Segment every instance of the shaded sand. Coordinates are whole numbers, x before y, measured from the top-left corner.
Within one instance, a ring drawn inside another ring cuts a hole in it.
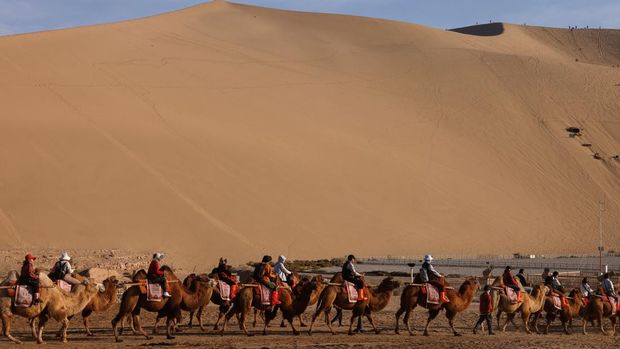
[[[235,262],[283,253],[294,259],[344,255],[350,252],[362,255],[557,253],[594,253],[596,244],[596,202],[603,194],[607,197],[606,227],[620,225],[620,162],[608,158],[620,151],[620,32],[613,30],[570,30],[501,25],[500,33],[485,36],[444,31],[412,24],[348,16],[288,12],[219,2],[140,20],[0,38],[0,244],[13,247],[36,246],[59,248],[117,248],[163,249],[191,265],[226,255]],[[620,235],[607,228],[605,238],[607,248],[620,248]],[[582,138],[570,139],[564,130],[568,125],[586,128]],[[593,152],[599,152],[603,160],[593,160]]]

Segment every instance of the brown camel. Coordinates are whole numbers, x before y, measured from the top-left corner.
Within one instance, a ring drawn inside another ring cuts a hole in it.
[[[514,304],[510,303],[507,297],[504,293],[499,293],[498,289],[494,287],[491,292],[495,309],[497,309],[497,313],[496,317],[498,322],[498,329],[504,332],[509,321],[518,329],[518,327],[514,321],[514,318],[517,312],[520,312],[526,333],[530,334],[529,323],[530,315],[540,311],[543,307],[545,303],[545,296],[549,290],[549,288],[543,284],[540,284],[535,286],[531,294],[528,294],[522,290],[522,300]],[[499,326],[500,317],[502,312],[507,312],[507,318],[503,326]]]
[[[293,318],[303,313],[309,304],[312,293],[317,287],[317,285],[323,283],[323,279],[320,275],[310,280],[307,278],[302,279],[294,291],[285,286],[279,286],[278,299],[282,303],[271,311],[265,311],[266,307],[261,304],[260,297],[254,293],[254,287],[244,287],[238,294],[230,311],[226,314],[223,326],[221,332],[222,335],[226,328],[228,322],[231,317],[238,314],[239,325],[246,335],[251,336],[248,332],[245,325],[245,320],[252,307],[257,308],[265,313],[265,321],[263,329],[263,335],[266,335],[266,329],[273,318],[275,318],[278,309],[282,310],[283,316],[291,325],[294,335],[299,335],[299,331],[295,327],[293,323]]]
[[[400,287],[400,282],[390,277],[386,277],[376,289],[369,289],[369,297],[365,300],[354,303],[350,303],[345,289],[341,286],[330,285],[325,288],[321,294],[308,331],[311,336],[314,323],[322,311],[325,315],[325,320],[332,334],[336,334],[333,329],[329,320],[329,314],[333,306],[335,306],[344,310],[352,310],[352,315],[348,333],[349,335],[353,335],[353,325],[356,319],[363,315],[367,317],[374,330],[377,335],[380,331],[375,326],[372,316],[372,312],[380,311],[388,305],[393,293],[393,290]]]
[[[616,312],[612,307],[610,302],[603,299],[599,294],[604,294],[602,288],[598,288],[598,293],[599,295],[592,297],[590,303],[587,305],[582,313],[582,333],[587,335],[586,328],[587,322],[592,322],[596,320],[597,324],[600,329],[601,333],[609,335],[615,335],[616,331],[616,324],[620,318],[620,312]],[[609,318],[612,325],[612,331],[608,332],[604,329],[603,318]]]
[[[140,311],[143,309],[150,312],[156,312],[160,314],[164,314],[167,318],[166,334],[168,339],[173,339],[172,330],[176,320],[179,315],[181,310],[180,306],[183,297],[182,292],[184,292],[182,285],[179,280],[168,266],[161,266],[164,271],[164,275],[168,280],[169,292],[172,297],[163,299],[159,302],[147,301],[146,294],[142,294],[139,285],[134,285],[128,288],[123,294],[118,313],[112,320],[112,326],[114,333],[115,339],[118,343],[122,341],[119,337],[122,333],[119,329],[119,324],[128,314],[132,314],[132,325],[136,331],[144,336],[148,339],[152,339],[143,329],[140,324]],[[134,280],[146,279],[146,271],[140,270],[134,276]]]
[[[569,293],[568,306],[561,310],[555,308],[552,297],[548,296],[545,297],[545,302],[543,308],[546,315],[546,325],[543,333],[548,334],[549,327],[556,317],[558,317],[562,323],[563,330],[565,334],[570,334],[568,327],[569,323],[572,323],[572,319],[579,316],[584,313],[585,307],[582,294],[579,289],[574,289]],[[533,321],[536,333],[540,333],[538,327],[538,319],[540,316],[542,311],[540,311],[536,313],[535,312]]]
[[[427,304],[425,300],[426,296],[422,294],[422,286],[412,285],[407,285],[401,296],[400,308],[396,313],[396,325],[395,332],[399,335],[399,319],[402,314],[405,313],[403,320],[410,335],[414,335],[409,319],[411,311],[418,305],[427,308],[429,313],[424,331],[425,336],[429,335],[428,330],[430,323],[438,314],[442,309],[446,309],[446,317],[455,336],[460,336],[454,326],[454,319],[458,313],[468,309],[480,286],[477,277],[470,276],[463,282],[458,291],[448,288],[445,294],[451,302],[436,304],[438,305]]]
[[[93,312],[105,312],[115,304],[117,303],[117,296],[119,287],[119,283],[115,276],[111,276],[103,281],[102,283],[106,291],[98,293],[84,309],[83,309],[81,314],[83,319],[83,323],[88,336],[93,336],[93,335],[89,327],[89,318]]]
[[[42,303],[25,308],[15,307],[12,306],[12,299],[8,295],[8,291],[3,289],[0,295],[0,313],[2,318],[4,335],[10,340],[16,343],[22,343],[10,334],[11,320],[14,315],[25,317],[29,319],[31,330],[38,343],[44,343],[43,338],[43,332],[47,321],[51,318],[53,318],[62,324],[61,333],[62,333],[61,340],[67,342],[67,329],[70,316],[80,312],[92,299],[100,289],[98,286],[92,283],[87,285],[79,285],[70,294],[60,290],[46,274],[38,271],[41,288],[40,299]],[[35,318],[39,318],[39,325],[38,332],[35,327],[36,323]],[[17,272],[11,272],[11,278],[16,276]]]
[[[204,274],[199,275],[191,274],[184,279],[181,289],[182,299],[180,305],[181,310],[190,312],[192,313],[200,309],[197,315],[201,331],[205,330],[202,321],[202,310],[209,302],[212,296],[213,290],[216,282]],[[158,334],[158,323],[160,319],[166,316],[165,310],[158,313],[156,318],[153,330],[153,334]],[[176,326],[181,320],[181,313],[179,313],[175,327],[175,331],[180,332],[180,331]]]

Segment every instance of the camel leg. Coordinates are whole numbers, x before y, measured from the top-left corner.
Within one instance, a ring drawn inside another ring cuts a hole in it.
[[[438,314],[439,312],[439,310],[429,310],[429,315],[427,319],[427,323],[426,323],[423,335],[425,336],[429,336],[428,329],[431,322]]]
[[[134,314],[132,317],[132,322],[138,334],[141,334],[148,340],[152,339],[153,337],[148,335],[144,330],[141,325],[140,320],[140,316]]]
[[[250,334],[247,329],[246,324],[247,311],[242,311],[239,318],[239,323],[240,327],[243,331],[248,337],[253,336],[253,334]],[[228,316],[227,317],[228,319]]]
[[[255,327],[257,326],[257,319],[258,309],[254,308],[254,320],[252,326]]]
[[[498,331],[502,331],[502,332],[506,329],[504,328],[506,327],[502,328],[500,318],[501,320],[501,313],[502,313],[501,309],[498,309],[496,314],[497,328]]]
[[[84,326],[87,334],[87,336],[93,336],[93,334],[90,330],[89,325],[89,317],[92,313],[92,311],[90,310],[85,310],[82,312],[83,322]]]
[[[407,333],[408,331],[410,336],[415,336],[415,334],[413,331],[413,324],[411,324],[412,321],[413,323],[413,318],[410,323],[409,317],[411,316],[411,312],[413,311],[413,308],[412,308],[405,310],[405,316],[403,319],[403,321],[407,327]]]
[[[43,335],[44,329],[46,324],[49,319],[49,315],[45,314],[41,314],[39,317],[38,330],[38,334],[35,335],[38,344],[45,344],[44,340],[43,339]],[[36,323],[34,319],[31,319],[30,324],[32,332],[33,330],[33,336],[36,332]]]
[[[525,328],[525,332],[528,334],[531,334],[531,330],[529,328],[529,321],[530,313],[526,311],[522,311],[521,314],[522,320]]]
[[[264,335],[268,334],[267,333],[266,330],[269,325],[270,322],[269,317],[269,316],[265,314],[264,319],[263,334]]]
[[[308,330],[308,335],[312,335],[312,332],[313,326],[317,318],[320,314],[320,309],[316,309],[318,310],[312,315],[310,326]]]
[[[220,310],[218,313],[218,317],[214,326],[213,330],[216,331],[219,329],[219,323],[224,316],[226,314]]]
[[[298,317],[300,323],[300,327],[307,327],[307,325],[303,320],[302,314],[299,314]]]
[[[396,322],[395,327],[395,334],[400,334],[399,328],[399,324],[400,316],[403,314],[404,310],[401,306],[397,311],[395,315]]]
[[[380,332],[380,330],[375,326],[371,313],[367,313],[369,314],[365,314],[366,318],[367,318],[376,334],[379,334]],[[359,326],[359,321],[358,324]],[[361,320],[361,317],[360,318]]]
[[[69,323],[69,319],[65,318],[64,318],[61,323],[62,323],[62,327],[61,329],[62,333],[61,340],[63,343],[67,343],[67,331]]]
[[[298,336],[300,333],[295,327],[293,322],[294,318],[292,317],[289,319],[287,319],[291,326],[293,333],[293,335]]]
[[[336,334],[334,330],[330,321],[329,320],[329,316],[331,311],[331,307],[329,307],[324,310],[325,314],[325,320],[330,331],[332,335],[334,335]]]
[[[152,330],[152,334],[155,335],[159,334],[158,327],[159,322],[161,318],[159,314],[158,314],[155,319],[155,321],[154,326]]]
[[[194,311],[190,311],[189,313],[189,317],[188,328],[192,328],[193,325]]]
[[[166,327],[166,331],[167,339],[172,339],[176,338],[172,335],[175,325],[176,321],[176,316],[168,316],[167,319]]]
[[[454,336],[461,336],[461,334],[456,331],[454,324],[454,318],[456,317],[456,313],[448,313],[448,311],[446,311],[446,318],[448,319],[449,325],[453,332]]]
[[[353,328],[354,321],[360,316],[358,315],[357,315],[354,313],[353,312],[351,319],[349,328],[348,335],[354,335]]]
[[[16,338],[11,335],[10,332],[11,325],[12,315],[8,314],[2,314],[1,319],[2,317],[2,325],[3,335],[7,337],[11,342],[18,344],[22,344],[22,342]]]
[[[200,306],[198,310],[196,316],[196,317],[198,321],[200,330],[205,333],[206,329],[203,323],[203,318],[202,318],[204,310],[204,306]]]
[[[548,313],[546,317],[546,324],[544,332],[544,334],[548,334],[549,330],[551,324],[554,319],[555,316],[551,313]],[[536,331],[538,333],[537,325],[535,325]]]

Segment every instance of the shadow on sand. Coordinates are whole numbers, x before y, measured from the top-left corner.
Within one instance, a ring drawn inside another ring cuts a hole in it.
[[[484,24],[465,27],[460,28],[450,29],[450,31],[456,32],[469,35],[482,36],[494,36],[501,35],[504,31],[504,27],[503,23],[487,23],[489,24]]]

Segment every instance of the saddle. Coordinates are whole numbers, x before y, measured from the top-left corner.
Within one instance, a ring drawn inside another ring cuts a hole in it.
[[[63,280],[60,279],[55,282],[55,283],[57,287],[66,292],[69,293],[72,291],[72,285],[69,283]]]
[[[349,303],[356,303],[359,299],[360,298],[357,290],[354,284],[348,281],[344,281],[342,287],[345,289]]]
[[[141,279],[143,280],[138,280],[139,285],[140,293],[146,296],[147,301],[156,302],[161,302],[163,299],[163,291],[161,285],[158,283],[152,283],[145,279]],[[169,291],[169,286],[167,282],[167,287],[166,291]]]
[[[509,287],[505,286],[504,291],[507,297],[509,304],[516,304],[521,301],[521,293],[520,291],[518,292]]]
[[[436,286],[426,282],[425,287],[422,288],[422,292],[426,294],[426,303],[429,304],[438,305],[440,302],[440,294],[439,290]]]
[[[271,303],[272,291],[267,287],[262,284],[258,283],[254,283],[258,285],[258,287],[254,287],[254,291],[256,295],[260,297],[261,304],[265,306],[267,306],[271,305]],[[277,295],[277,290],[275,292]]]
[[[31,291],[29,286],[25,285],[16,285],[15,290],[15,294],[13,300],[13,304],[15,307],[24,308],[30,307],[33,303],[34,295]]]
[[[231,293],[231,286],[226,283],[222,281],[218,281],[218,285],[221,299],[225,301],[230,301],[232,297]]]
[[[553,294],[551,297],[554,307],[557,310],[561,310],[562,308],[562,301],[559,295]]]

